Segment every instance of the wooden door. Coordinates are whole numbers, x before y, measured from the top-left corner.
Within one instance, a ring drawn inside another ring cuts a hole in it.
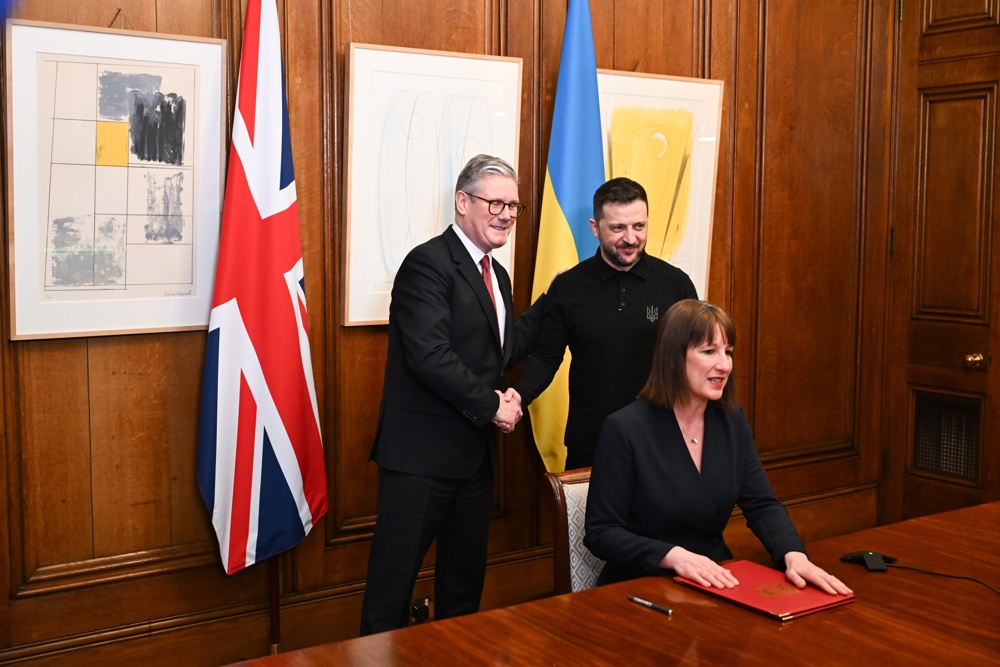
[[[891,521],[979,503],[998,497],[1000,461],[1000,393],[997,385],[1000,368],[991,355],[1000,351],[998,336],[1000,257],[997,146],[997,107],[1000,72],[1000,20],[997,0],[902,0],[898,35],[893,200],[890,250],[885,443],[881,520]]]

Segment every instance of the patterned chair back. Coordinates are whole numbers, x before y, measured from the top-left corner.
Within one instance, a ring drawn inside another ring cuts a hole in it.
[[[553,492],[554,506],[554,543],[553,552],[554,574],[554,589],[557,594],[579,591],[594,587],[604,562],[593,555],[583,544],[586,504],[589,487],[590,467],[559,473],[545,473]]]

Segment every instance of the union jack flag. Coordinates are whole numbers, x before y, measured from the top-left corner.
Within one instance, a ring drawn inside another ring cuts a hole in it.
[[[216,275],[203,378],[198,457],[198,482],[217,534],[223,563],[228,575],[298,545],[328,509],[327,486],[309,344],[302,255],[277,15],[275,0],[250,0],[247,10]]]

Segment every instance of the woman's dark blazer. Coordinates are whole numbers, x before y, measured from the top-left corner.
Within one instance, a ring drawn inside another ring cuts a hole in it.
[[[776,564],[783,566],[784,553],[805,549],[785,509],[767,479],[755,447],[751,430],[741,408],[728,412],[712,403],[706,408],[701,472],[695,467],[672,410],[655,408],[643,398],[610,415],[604,424],[595,455],[587,503],[585,546],[607,563],[599,584],[665,572],[657,564],[676,545],[719,562],[733,557],[722,536],[735,504],[741,508],[750,528],[768,550]]]

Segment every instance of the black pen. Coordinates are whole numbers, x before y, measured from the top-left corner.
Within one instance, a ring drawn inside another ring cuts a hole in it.
[[[672,610],[666,607],[631,595],[627,596],[628,600],[667,615],[672,615]]]

